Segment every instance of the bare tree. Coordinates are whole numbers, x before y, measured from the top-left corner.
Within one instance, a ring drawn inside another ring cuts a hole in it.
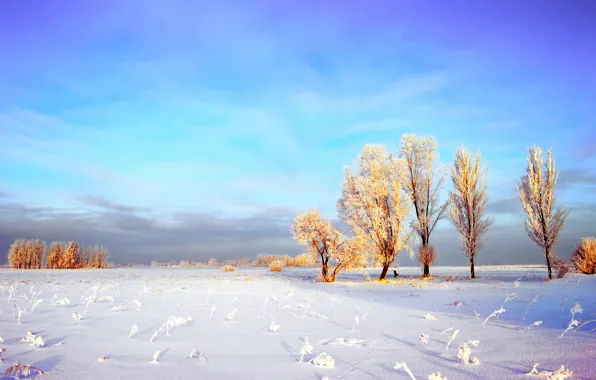
[[[295,240],[307,247],[307,251],[320,258],[322,267],[321,272],[321,281],[326,282],[334,282],[341,270],[350,270],[363,267],[366,263],[366,240],[359,236],[349,239],[342,234],[330,221],[323,219],[318,210],[311,210],[297,215],[291,228]]]
[[[380,145],[366,145],[362,153],[357,159],[357,172],[355,173],[349,168],[345,169],[342,195],[337,204],[338,213],[341,219],[352,228],[355,235],[364,237],[375,250],[374,259],[377,265],[382,265],[382,271],[378,280],[385,279],[388,269],[400,252],[405,249],[413,233],[412,229],[408,228],[407,218],[409,213],[409,199],[402,189],[400,181],[400,173],[405,170],[404,162],[388,153],[385,147]]]
[[[492,223],[491,218],[483,218],[484,211],[487,203],[487,182],[486,178],[487,170],[481,168],[481,155],[479,151],[473,160],[470,151],[463,147],[456,150],[451,176],[454,190],[450,193],[450,219],[460,235],[462,242],[462,252],[469,258],[471,278],[475,278],[474,260],[481,243],[481,239]]]
[[[414,206],[416,220],[414,227],[421,241],[421,249],[429,245],[431,234],[439,221],[443,216],[450,202],[439,203],[439,192],[445,181],[445,171],[433,168],[437,156],[436,151],[437,145],[434,137],[417,137],[413,134],[404,134],[402,137],[400,155],[405,160],[406,170],[400,173],[402,186],[409,196]],[[430,265],[423,265],[424,277],[430,276]]]
[[[552,155],[552,150],[548,149],[546,162],[544,162],[543,151],[540,147],[534,146],[528,149],[526,174],[516,186],[523,207],[527,215],[525,222],[525,227],[529,237],[539,246],[544,249],[549,279],[552,279],[551,259],[552,249],[557,243],[559,234],[569,214],[569,210],[560,207],[555,210],[555,189],[559,174],[556,170],[556,162]]]

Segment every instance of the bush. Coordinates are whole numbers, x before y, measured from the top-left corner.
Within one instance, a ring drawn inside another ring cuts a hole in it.
[[[556,278],[560,279],[562,278],[569,272],[570,268],[570,262],[558,256],[554,255],[551,258],[551,265],[553,269],[557,271]]]
[[[572,255],[571,260],[572,263],[576,272],[586,274],[596,274],[596,238],[591,237],[589,238],[583,238],[580,244],[579,243]]]
[[[219,266],[219,264],[215,258],[211,258],[211,260],[210,258],[207,264],[207,266],[211,267],[215,267]]]
[[[284,267],[284,263],[280,260],[274,260],[269,266],[269,270],[272,272],[280,272],[282,271]]]
[[[291,267],[302,267],[302,268],[315,266],[315,256],[309,253],[302,253],[293,258],[291,256],[286,264],[286,266]]]
[[[236,271],[236,268],[234,266],[228,265],[226,265],[222,267],[222,271],[225,272],[232,272]]]

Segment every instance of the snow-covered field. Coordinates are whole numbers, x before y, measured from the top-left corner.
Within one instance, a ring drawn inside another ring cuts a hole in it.
[[[401,278],[383,283],[367,280],[367,275],[357,273],[341,275],[337,284],[314,283],[315,273],[312,269],[291,269],[275,274],[262,269],[241,269],[230,274],[210,269],[127,268],[123,269],[60,271],[42,270],[20,271],[0,269],[0,345],[4,350],[1,374],[16,361],[34,366],[46,372],[45,379],[315,379],[410,379],[427,379],[432,372],[439,372],[447,379],[521,379],[538,362],[537,371],[555,371],[563,365],[573,371],[573,379],[596,379],[596,323],[583,323],[596,318],[596,276],[571,275],[563,280],[544,282],[544,267],[521,267],[478,267],[476,281],[466,279],[468,268],[433,267],[435,279],[429,282],[419,281],[419,268],[398,268]],[[325,359],[323,353],[330,355],[335,363],[332,368],[317,366],[314,358]],[[578,325],[560,337],[572,320],[572,308]],[[457,354],[471,349],[468,365]],[[506,311],[487,320],[491,313],[502,308]],[[370,270],[373,280],[378,274],[378,270]],[[28,329],[33,335],[24,342]]]

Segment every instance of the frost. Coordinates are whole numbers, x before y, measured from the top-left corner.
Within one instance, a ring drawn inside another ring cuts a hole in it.
[[[131,338],[139,332],[139,330],[138,325],[133,325],[131,328],[131,330],[128,337],[129,339]]]
[[[430,320],[436,320],[438,319],[431,314],[430,313],[426,313],[424,316],[425,319]]]
[[[532,376],[545,377],[549,380],[564,380],[569,378],[572,376],[573,372],[568,369],[563,365],[557,370],[553,372],[547,371],[538,371],[537,367],[538,367],[539,363],[535,363],[531,371],[525,375]]]
[[[63,306],[67,305],[71,303],[69,299],[70,298],[65,297],[60,299],[59,299],[55,301],[52,303],[52,307]]]
[[[28,330],[26,336],[20,340],[23,342],[26,342],[30,343],[34,346],[38,347],[42,347],[45,346],[45,341],[42,336],[33,334],[32,330]]]
[[[487,323],[490,318],[497,317],[501,314],[505,312],[506,310],[502,305],[501,308],[492,312],[488,317],[484,320],[483,325]]]
[[[317,367],[326,368],[334,368],[335,366],[335,361],[333,357],[328,354],[324,352],[323,352],[318,355],[310,360],[308,361]]]
[[[158,350],[154,352],[153,357],[152,363],[158,363],[159,361],[159,359],[161,355],[161,351]]]
[[[410,376],[411,380],[416,380],[413,374],[405,362],[400,362],[402,363],[396,362],[393,368],[397,370],[402,369]]]
[[[451,335],[446,345],[446,351],[448,350],[450,345],[456,337],[458,335],[459,331],[460,330],[455,330]]]
[[[302,362],[303,362],[304,356],[307,354],[312,354],[313,350],[313,346],[309,343],[308,338],[306,338],[305,337],[303,346],[301,348],[301,356],[299,361]]]
[[[337,345],[351,347],[365,347],[368,341],[369,340],[365,339],[347,338],[340,337],[332,340],[323,340],[318,343],[320,343],[324,345]]]

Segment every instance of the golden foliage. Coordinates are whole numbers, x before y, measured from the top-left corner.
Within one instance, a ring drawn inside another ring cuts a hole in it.
[[[8,259],[9,264],[12,268],[19,269],[40,269],[42,264],[43,256],[45,253],[45,242],[37,240],[16,239],[9,248]]]
[[[315,264],[314,256],[308,253],[302,253],[304,254],[300,254],[295,257],[289,257],[288,261],[285,264],[285,266],[290,267],[303,267],[301,268],[309,267],[313,267]]]
[[[63,251],[63,244],[60,242],[51,242],[50,244],[48,253],[46,259],[46,267],[52,269],[57,269],[61,268],[62,259]]]
[[[279,260],[276,260],[272,262],[271,263],[269,266],[269,270],[272,272],[280,272],[282,271],[284,267],[284,263],[283,262]]]
[[[297,215],[291,228],[294,238],[297,242],[306,246],[308,252],[320,258],[322,267],[321,272],[321,280],[325,282],[334,282],[337,275],[343,270],[352,270],[365,266],[367,257],[365,253],[366,243],[365,239],[357,236],[351,239],[346,238],[330,221],[323,219],[318,210],[310,210]]]
[[[405,162],[405,170],[400,172],[401,183],[413,203],[416,218],[415,229],[421,240],[422,246],[430,244],[430,237],[438,222],[443,216],[450,202],[439,204],[439,193],[445,181],[445,172],[441,169],[432,168],[437,158],[437,143],[433,137],[418,137],[413,134],[403,134],[401,142],[400,156]],[[429,267],[425,265],[424,274],[429,275]]]
[[[450,194],[450,219],[460,235],[462,242],[462,250],[465,255],[470,258],[471,268],[471,277],[475,279],[474,266],[474,258],[481,244],[481,238],[486,232],[492,223],[491,218],[482,218],[487,202],[487,192],[486,169],[481,169],[481,155],[479,151],[473,160],[470,152],[464,147],[457,149],[454,158],[454,164],[451,173],[451,177],[453,185],[453,190]]]
[[[376,250],[373,259],[377,265],[384,266],[380,278],[384,278],[390,265],[401,251],[406,249],[413,232],[407,225],[406,219],[409,213],[409,198],[402,190],[400,178],[405,175],[405,169],[404,161],[397,158],[387,152],[385,147],[381,145],[366,145],[362,153],[357,159],[357,169],[355,173],[349,168],[345,169],[342,195],[337,204],[338,213],[341,219],[352,228],[354,234],[362,240],[364,244]]]
[[[72,269],[77,268],[79,249],[77,243],[73,241],[69,241],[63,251],[61,259],[60,267],[65,268]]]
[[[76,242],[72,241],[68,243],[58,242],[50,242],[48,253],[46,257],[46,267],[52,269],[99,268],[103,268],[107,267],[108,252],[104,247],[88,247],[80,248]],[[31,240],[17,239],[11,246],[9,250],[8,257],[9,263],[11,267],[19,269],[41,269],[46,249],[46,242],[38,240]]]
[[[524,224],[529,237],[539,246],[543,248],[547,263],[549,279],[552,279],[552,272],[550,260],[551,250],[557,242],[559,234],[570,211],[560,207],[555,210],[555,189],[559,174],[556,170],[556,162],[552,155],[552,149],[548,150],[546,163],[543,157],[543,149],[533,145],[528,151],[526,174],[516,186],[519,197],[527,216]]]
[[[236,267],[229,265],[225,265],[222,267],[222,271],[225,272],[232,272],[236,271]]]
[[[580,244],[576,248],[571,257],[571,261],[576,272],[586,274],[596,274],[596,238],[592,237],[588,238],[583,238]]]

